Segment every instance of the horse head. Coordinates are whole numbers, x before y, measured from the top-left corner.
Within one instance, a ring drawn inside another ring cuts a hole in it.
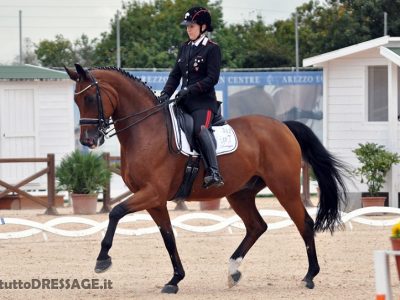
[[[76,82],[76,86],[74,94],[74,100],[79,109],[80,115],[80,119],[79,123],[81,127],[80,132],[80,143],[83,145],[93,149],[103,144],[104,142],[104,136],[109,126],[109,120],[115,109],[115,97],[112,97],[107,93],[103,95],[105,89],[100,90],[100,82],[96,80],[94,74],[88,70],[84,69],[81,65],[75,63],[75,69],[64,67],[70,78]],[[103,99],[108,99],[108,101],[104,101]]]

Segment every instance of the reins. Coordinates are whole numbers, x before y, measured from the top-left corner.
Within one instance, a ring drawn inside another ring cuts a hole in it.
[[[168,106],[170,103],[175,101],[174,99],[170,99],[170,100],[158,104],[150,108],[140,112],[120,118],[116,120],[109,122],[109,125],[114,125],[122,121],[132,118],[137,117],[143,114],[148,113],[142,117],[132,123],[121,129],[117,130],[114,128],[109,130],[104,133],[106,138],[110,138],[119,133],[127,129],[136,125],[149,117],[163,109],[163,108]],[[108,134],[114,130],[115,132],[109,135]]]

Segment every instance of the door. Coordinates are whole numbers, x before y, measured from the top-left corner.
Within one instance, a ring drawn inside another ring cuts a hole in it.
[[[5,88],[0,99],[0,158],[27,158],[36,156],[36,132],[37,128],[35,112],[35,90],[32,88],[22,88]],[[0,164],[0,178],[9,183],[15,183],[35,173],[36,167],[34,163],[8,163],[6,164]]]

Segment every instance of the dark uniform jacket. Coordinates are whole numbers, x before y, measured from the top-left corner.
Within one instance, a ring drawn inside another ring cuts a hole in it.
[[[196,46],[189,41],[184,43],[180,48],[178,52],[178,56],[174,67],[170,74],[163,91],[171,96],[178,86],[182,77],[182,88],[187,87],[190,92],[189,96],[184,99],[179,103],[184,109],[190,113],[198,109],[211,109],[214,113],[218,113],[219,104],[217,101],[214,87],[218,82],[220,73],[221,59],[221,52],[219,46],[206,37]]]

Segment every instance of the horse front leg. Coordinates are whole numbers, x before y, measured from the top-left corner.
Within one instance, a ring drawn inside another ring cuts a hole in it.
[[[119,204],[114,207],[109,214],[109,222],[105,236],[101,243],[101,249],[96,261],[95,272],[98,273],[104,272],[110,268],[112,263],[111,258],[108,254],[109,251],[112,246],[113,240],[115,233],[119,220],[129,213],[145,210],[152,207],[156,207],[160,206],[159,197],[155,189],[149,186],[147,188],[137,192],[132,196],[126,200]]]
[[[106,233],[101,243],[101,249],[96,261],[95,270],[96,273],[100,273],[104,272],[110,268],[112,264],[111,258],[108,253],[112,245],[113,240],[115,233],[117,225],[120,219],[130,212],[123,202],[114,207],[109,214],[109,222]]]
[[[150,209],[147,210],[159,228],[165,245],[170,257],[173,268],[173,276],[171,280],[164,286],[161,292],[170,294],[178,292],[178,283],[185,277],[185,273],[177,250],[176,243],[169,215],[167,210],[166,203],[165,203],[159,207]]]

